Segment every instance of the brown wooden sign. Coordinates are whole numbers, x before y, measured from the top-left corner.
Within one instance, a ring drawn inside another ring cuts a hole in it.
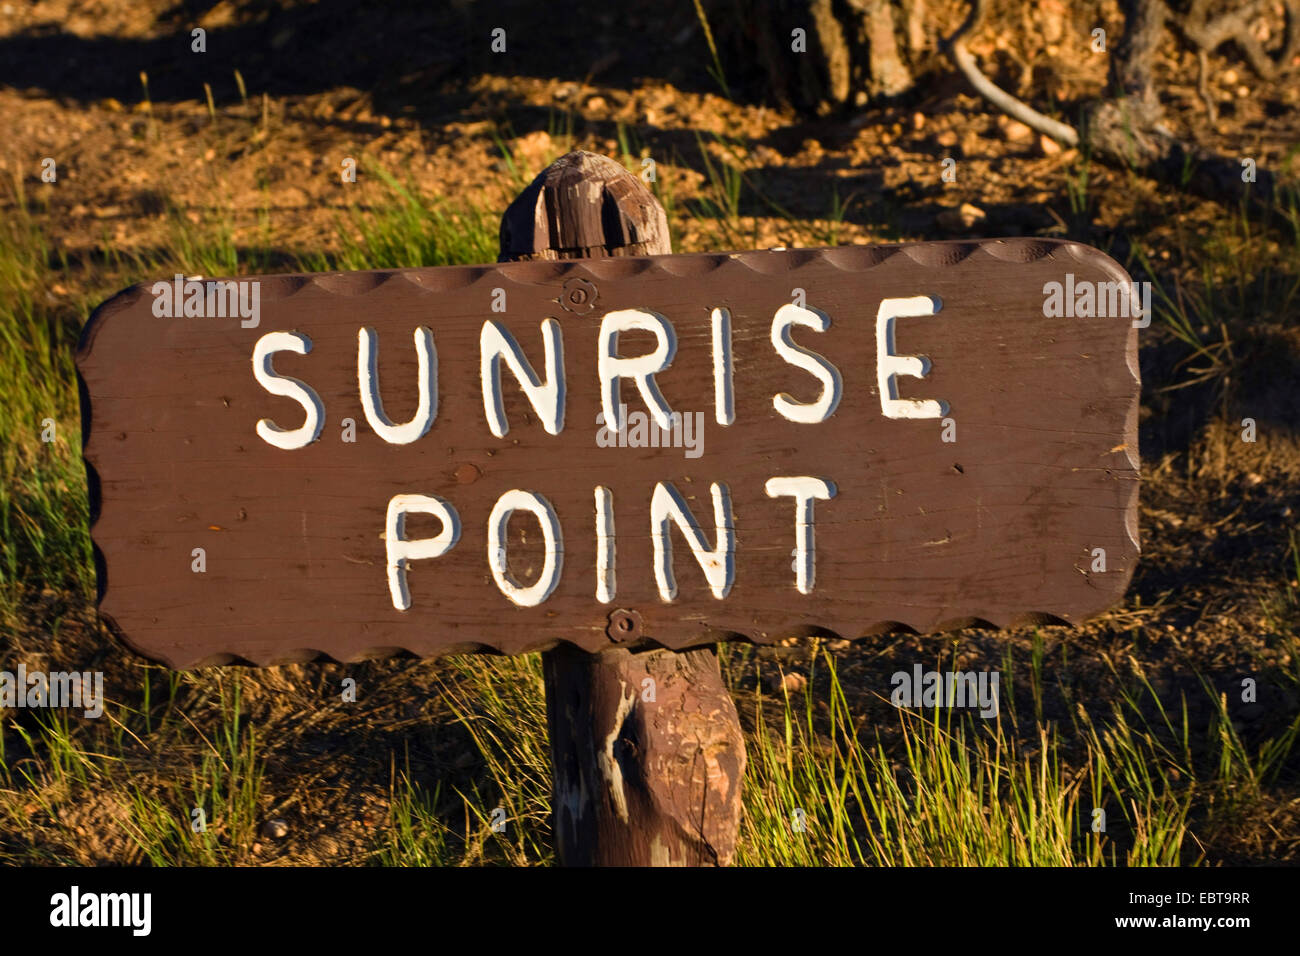
[[[78,356],[102,611],[133,649],[171,666],[491,650],[516,653],[570,641],[588,650],[653,643],[676,649],[736,637],[763,642],[817,630],[852,638],[902,625],[924,631],[975,622],[1076,621],[1108,608],[1124,594],[1138,553],[1136,303],[1126,273],[1102,252],[1075,243],[1022,239],[509,264],[215,281],[168,279],[127,289],[91,316]]]

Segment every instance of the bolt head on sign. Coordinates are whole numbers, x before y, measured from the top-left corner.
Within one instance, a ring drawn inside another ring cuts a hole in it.
[[[736,638],[764,642],[808,632],[855,638],[902,626],[924,631],[974,624],[1081,621],[1121,599],[1137,559],[1138,379],[1130,277],[1101,251],[1064,241],[1014,239],[560,261],[216,280],[166,278],[121,292],[91,316],[77,356],[102,614],[133,649],[170,667],[497,650],[514,654],[569,641],[587,650],[655,644],[677,649]]]

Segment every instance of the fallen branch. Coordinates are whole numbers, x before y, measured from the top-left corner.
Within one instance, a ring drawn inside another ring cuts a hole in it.
[[[1068,147],[1076,147],[1079,142],[1079,133],[1072,127],[1044,115],[1000,88],[980,70],[975,59],[966,46],[965,38],[983,22],[985,11],[985,0],[974,0],[971,13],[967,19],[946,43],[957,66],[978,93],[1003,112],[1033,129]]]
[[[1119,96],[1099,101],[1086,110],[1080,129],[1050,118],[998,87],[982,72],[965,39],[982,24],[986,10],[985,0],[974,0],[966,21],[943,45],[974,89],[997,109],[1066,147],[1081,147],[1100,160],[1165,179],[1180,180],[1187,176],[1186,189],[1213,199],[1249,197],[1256,200],[1271,198],[1275,179],[1269,171],[1257,167],[1256,182],[1242,181],[1242,157],[1224,157],[1177,138],[1167,127],[1152,76],[1152,63],[1170,12],[1163,0],[1124,0],[1125,32],[1111,65],[1111,86]],[[1240,45],[1262,78],[1283,70],[1300,45],[1300,0],[1285,0],[1286,38],[1278,57],[1269,57],[1246,30],[1245,18],[1208,20],[1205,0],[1194,0],[1191,19],[1180,24],[1179,31],[1203,55],[1230,39]],[[1203,98],[1209,95],[1203,64],[1200,86]]]

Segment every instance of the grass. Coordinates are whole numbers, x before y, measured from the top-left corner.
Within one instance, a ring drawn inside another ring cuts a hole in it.
[[[753,193],[755,197],[762,198],[761,191],[749,180],[738,159],[742,146],[725,138],[714,135],[708,144],[697,132],[696,143],[705,178],[705,186],[697,197],[688,204],[688,212],[696,220],[710,225],[715,248],[730,250],[758,247],[758,220],[754,218],[752,231],[745,233],[742,218],[742,207],[747,191]]]
[[[551,863],[555,854],[545,841],[550,803],[550,765],[540,656],[529,655],[519,658],[457,658],[448,662],[448,675],[438,682],[456,720],[466,729],[490,779],[485,789],[456,790],[452,801],[443,801],[440,781],[431,794],[406,771],[396,777],[392,795],[392,825],[387,842],[375,857],[383,865],[480,865],[484,863],[531,865]]]
[[[121,862],[160,865],[223,865],[247,863],[261,819],[263,764],[256,729],[247,721],[241,705],[239,674],[226,679],[216,701],[215,719],[207,732],[177,705],[177,694],[190,677],[166,674],[169,692],[165,713],[156,724],[146,679],[143,710],[110,702],[101,724],[77,720],[77,715],[62,710],[40,711],[27,722],[11,717],[7,729],[31,758],[5,761],[0,807],[14,826],[31,826],[33,812],[52,820],[75,818],[85,833],[85,823],[117,829],[124,838]],[[21,858],[28,862],[76,862],[75,857],[49,857],[43,848],[35,847]],[[159,779],[149,768],[165,756],[172,773]]]
[[[4,369],[6,386],[0,398],[0,476],[0,623],[14,624],[17,607],[26,594],[48,591],[90,592],[92,579],[89,558],[88,518],[80,453],[80,423],[72,358],[79,331],[79,314],[88,297],[67,294],[57,280],[67,270],[67,261],[52,252],[36,224],[26,196],[17,191],[14,214],[0,221],[0,368]]]
[[[223,865],[248,863],[261,821],[261,801],[264,764],[255,727],[242,719],[239,676],[234,677],[228,699],[224,693],[220,702],[220,722],[212,738],[195,725],[190,725],[202,745],[190,755],[188,780],[179,774],[154,792],[134,786],[131,777],[119,777],[111,784],[131,806],[126,828],[144,860],[153,865]]]
[[[1159,323],[1186,350],[1178,365],[1180,377],[1163,388],[1169,391],[1211,383],[1222,384],[1241,369],[1242,345],[1264,330],[1286,324],[1300,302],[1300,191],[1282,186],[1265,215],[1254,214],[1244,202],[1215,229],[1199,230],[1177,223],[1176,244],[1182,260],[1195,265],[1186,275],[1175,275],[1171,287],[1153,281],[1153,310]],[[1147,278],[1158,274],[1146,250],[1139,245],[1134,248],[1135,260]]]
[[[303,271],[318,271],[405,268],[495,261],[498,250],[496,221],[481,210],[471,207],[452,209],[445,204],[422,196],[383,169],[374,171],[385,188],[385,200],[376,210],[364,210],[354,205],[348,218],[339,222],[337,233],[342,243],[342,250],[334,254],[309,254],[302,260]]]
[[[840,683],[834,657],[822,656],[829,714],[818,720],[810,694],[800,703],[785,696],[774,703],[757,699],[758,726],[751,742],[740,862],[749,865],[1030,866],[1179,865],[1205,862],[1190,819],[1207,804],[1223,817],[1231,799],[1274,779],[1293,751],[1300,716],[1279,736],[1250,753],[1233,728],[1222,698],[1202,741],[1193,740],[1186,708],[1170,714],[1137,668],[1128,677],[1141,691],[1124,690],[1100,722],[1080,703],[1068,727],[1038,720],[1023,734],[1013,716],[991,720],[958,710],[905,711],[866,734]],[[1042,684],[1035,678],[1030,688],[1037,698]],[[802,831],[794,824],[801,810]]]
[[[857,199],[856,193],[851,192],[847,198],[841,198],[837,185],[832,190],[831,203],[826,219],[816,224],[814,240],[815,245],[831,247],[841,244],[845,217],[853,207]]]
[[[708,19],[700,0],[693,0],[695,12],[702,29],[711,57],[711,64],[708,68],[709,74],[718,84],[725,98],[730,99],[731,94]]]
[[[1214,863],[1214,837],[1249,824],[1260,803],[1294,792],[1299,719],[1293,714],[1263,730],[1243,731],[1230,698],[1206,675],[1196,687],[1158,691],[1137,659],[1114,666],[1087,698],[1077,696],[1068,644],[1033,629],[1020,647],[1008,641],[1002,665],[1004,707],[992,721],[962,711],[896,711],[864,682],[846,683],[846,660],[824,651],[808,660],[809,691],[768,693],[764,663],[747,649],[729,649],[722,657],[748,728],[749,765],[737,862],[749,865],[1153,865]],[[38,204],[17,191],[14,214],[0,221],[0,366],[9,371],[0,390],[0,533],[0,618],[5,666],[83,620],[93,588],[72,359],[80,321],[113,290],[153,274],[245,274],[269,267],[315,270],[388,268],[495,260],[496,219],[482,210],[440,202],[388,172],[376,171],[381,188],[340,216],[335,251],[304,250],[284,264],[265,222],[242,244],[229,212],[192,219],[173,206],[166,247],[147,256],[118,255],[108,243],[89,265],[68,262],[41,235]],[[251,702],[251,674],[236,670],[180,675],[118,661],[114,696],[100,722],[57,711],[0,712],[0,862],[82,862],[87,825],[109,838],[108,857],[118,862],[225,865],[257,862],[262,823],[300,797],[300,738],[275,732],[276,705]],[[547,865],[555,860],[548,830],[550,771],[540,659],[457,658],[423,666],[439,710],[398,743],[380,737],[385,817],[360,857],[381,865]],[[1187,351],[1190,376],[1232,366],[1233,310],[1278,319],[1295,306],[1299,220],[1284,202],[1263,228],[1248,216],[1213,235],[1183,237],[1201,278],[1194,289],[1181,278],[1162,289],[1158,315]],[[676,226],[693,216],[743,246],[741,207],[754,185],[739,165],[711,155],[701,142],[706,181],[700,195],[679,200],[665,164],[653,184]],[[1288,528],[1287,563],[1260,601],[1281,634],[1300,622],[1300,547]],[[384,731],[382,718],[361,724],[315,703],[279,716],[324,724],[332,747],[352,735]],[[1300,647],[1292,649],[1267,675],[1294,690],[1300,683]],[[835,194],[825,240],[833,245],[848,205]],[[307,702],[310,668],[279,677]],[[450,738],[466,765],[447,764],[440,748]],[[642,148],[624,135],[624,162],[634,161]],[[507,176],[527,176],[506,148]],[[41,440],[44,420],[56,422],[54,442]],[[39,602],[45,593],[60,597],[53,609]]]

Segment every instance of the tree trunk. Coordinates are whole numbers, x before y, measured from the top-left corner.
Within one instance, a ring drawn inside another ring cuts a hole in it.
[[[901,95],[914,86],[910,65],[925,44],[925,0],[732,0],[712,3],[711,28],[719,42],[724,71],[729,81],[759,98],[768,97],[807,114],[827,115],[848,107],[863,106],[871,99]]]
[[[972,0],[970,15],[960,29],[944,44],[973,87],[997,108],[1064,145],[1085,148],[1098,159],[1176,183],[1195,193],[1219,200],[1268,200],[1274,191],[1273,173],[1260,169],[1253,179],[1242,175],[1241,157],[1221,155],[1179,139],[1167,128],[1153,77],[1153,63],[1172,13],[1164,0],[1122,0],[1126,28],[1110,65],[1110,90],[1087,108],[1080,130],[1048,117],[997,87],[980,69],[964,40],[983,24],[988,0]],[[1180,23],[1180,32],[1199,48],[1203,82],[1206,56],[1212,45],[1232,40],[1255,50],[1261,73],[1281,72],[1300,48],[1300,34],[1294,29],[1300,19],[1300,0],[1286,0],[1287,43],[1275,58],[1263,52],[1249,35],[1242,35],[1244,16],[1227,15],[1211,20],[1205,0],[1195,0]]]
[[[1102,158],[1127,164],[1135,168],[1145,168],[1162,161],[1169,151],[1172,138],[1163,127],[1163,115],[1152,73],[1153,62],[1163,35],[1167,11],[1162,0],[1123,0],[1125,31],[1110,63],[1111,99],[1105,99],[1089,113],[1084,138],[1089,147]]]

